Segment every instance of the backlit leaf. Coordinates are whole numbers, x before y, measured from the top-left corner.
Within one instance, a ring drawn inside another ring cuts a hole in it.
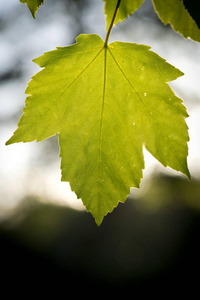
[[[145,0],[122,0],[120,4],[119,10],[116,17],[114,24],[116,24],[120,22],[120,21],[124,21],[127,17],[134,13],[141,5],[144,1]],[[117,2],[117,0],[102,0],[105,2],[105,6],[106,24],[106,29],[108,30],[109,25],[110,25],[113,15]]]
[[[188,0],[183,0],[183,2],[185,7],[188,11],[196,23],[199,29],[200,29],[200,1]]]
[[[184,36],[186,38],[190,37],[192,39],[196,41],[200,42],[200,30],[195,22],[184,5],[183,0],[167,0],[163,1],[159,0],[152,0],[156,11],[157,12],[159,17],[165,25],[166,24],[170,24],[174,30],[178,32]]]
[[[38,9],[41,5],[42,4],[44,3],[44,0],[20,0],[20,2],[27,4],[28,7],[31,12],[33,17],[35,18],[36,13]]]
[[[62,175],[62,181],[69,181],[72,189],[83,202],[87,209],[94,217],[97,224],[101,223],[104,216],[114,208],[120,202],[124,202],[130,192],[130,187],[139,187],[144,166],[143,149],[143,144],[149,152],[165,166],[168,166],[189,176],[186,159],[188,152],[187,148],[188,134],[185,119],[188,115],[185,108],[166,82],[171,81],[184,74],[156,54],[152,52],[148,46],[128,43],[115,42],[105,46],[103,41],[98,35],[79,35],[76,44],[48,52],[33,61],[44,69],[36,74],[29,83],[26,91],[28,95],[23,114],[18,124],[18,128],[7,144],[19,142],[41,141],[59,133],[59,139]]]
[[[199,15],[198,10],[195,13],[195,7],[199,8],[199,4],[191,4],[191,0],[185,1],[187,0],[164,0],[166,1],[158,0],[152,0],[156,12],[161,20],[165,24],[170,24],[174,30],[180,33],[186,38],[190,38],[196,41],[200,42],[200,30],[197,24],[188,11],[185,7],[184,2],[189,7],[191,11],[197,20]],[[145,0],[122,0],[114,24],[119,23],[117,22],[123,21],[129,16],[135,12],[141,5]],[[103,0],[105,3],[105,10],[107,26],[106,28],[108,29],[118,0]]]

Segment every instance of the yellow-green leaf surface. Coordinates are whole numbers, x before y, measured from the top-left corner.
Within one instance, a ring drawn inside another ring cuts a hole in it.
[[[155,8],[155,10],[158,14],[159,18],[161,19],[164,24],[170,24],[173,28],[173,29],[181,34],[186,38],[190,38],[196,41],[200,42],[200,30],[195,22],[186,9],[184,5],[183,0],[167,0],[163,1],[159,0],[152,0]]]
[[[44,0],[20,0],[20,2],[27,4],[28,7],[31,12],[33,17],[35,18],[36,13],[38,9],[41,5],[42,3],[43,5]]]
[[[116,24],[123,21],[129,16],[135,12],[141,5],[144,1],[145,0],[121,0],[120,6],[116,17],[115,20],[114,24]],[[113,15],[117,2],[117,0],[102,0],[105,2],[105,6],[106,24],[106,28],[108,31],[108,28],[111,22]]]
[[[101,223],[104,216],[109,212],[120,202],[124,202],[130,192],[130,187],[139,187],[144,165],[143,146],[165,166],[169,166],[189,176],[186,162],[188,134],[185,119],[188,116],[181,100],[177,98],[167,83],[183,74],[156,54],[150,51],[150,47],[142,45],[118,42],[114,42],[105,47],[103,40],[98,35],[79,35],[76,44],[48,52],[33,61],[44,69],[36,74],[29,83],[26,91],[28,95],[23,114],[18,124],[18,128],[7,144],[19,142],[41,141],[59,133],[59,139],[62,175],[62,181],[69,181],[72,189],[83,202],[87,209],[94,217],[97,224]]]

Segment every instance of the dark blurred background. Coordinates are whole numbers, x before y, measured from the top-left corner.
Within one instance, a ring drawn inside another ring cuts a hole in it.
[[[148,187],[142,196],[128,199],[125,204],[119,204],[118,208],[111,214],[107,216],[100,227],[96,226],[92,217],[87,213],[51,204],[43,204],[37,198],[29,197],[25,198],[15,213],[13,217],[1,224],[0,233],[1,273],[3,277],[3,282],[20,282],[25,285],[48,283],[52,282],[53,286],[61,286],[81,288],[93,288],[97,287],[105,289],[133,288],[135,292],[140,290],[148,294],[151,289],[177,289],[183,290],[184,286],[194,285],[194,289],[198,288],[199,281],[200,253],[200,181],[194,181],[190,182],[183,178],[158,174],[148,182]]]
[[[69,184],[60,182],[60,175],[57,136],[40,143],[19,144],[6,147],[5,143],[15,129],[24,104],[26,86],[32,75],[40,69],[30,61],[44,52],[54,49],[58,46],[65,46],[75,42],[76,36],[81,33],[98,33],[103,39],[106,33],[103,11],[103,2],[99,0],[45,0],[45,4],[41,7],[34,20],[27,8],[17,0],[8,0],[0,7],[0,172],[0,257],[1,283],[37,284],[47,282],[68,287],[88,288],[95,287],[106,289],[133,288],[134,292],[160,288],[167,289],[171,287],[179,289],[192,283],[195,289],[199,279],[197,272],[200,265],[200,138],[199,131],[200,109],[200,45],[190,40],[186,40],[172,30],[170,26],[164,26],[155,14],[150,0],[146,0],[141,8],[125,22],[114,28],[110,40],[119,40],[150,45],[152,49],[184,72],[185,76],[170,84],[177,95],[182,98],[190,115],[187,121],[190,135],[188,164],[192,177],[191,182],[180,174],[162,166],[145,151],[146,167],[140,190],[132,189],[125,204],[121,204],[103,220],[101,227],[97,227],[91,215],[86,212],[82,204],[70,190]]]

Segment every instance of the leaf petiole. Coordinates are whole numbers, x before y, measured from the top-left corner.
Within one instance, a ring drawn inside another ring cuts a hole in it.
[[[118,0],[117,3],[114,13],[112,18],[111,23],[107,32],[107,33],[104,45],[106,47],[108,43],[109,38],[114,22],[119,8],[121,1],[122,0]]]

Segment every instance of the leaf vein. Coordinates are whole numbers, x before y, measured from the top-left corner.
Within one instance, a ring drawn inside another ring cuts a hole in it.
[[[40,117],[46,115],[50,110],[56,103],[65,92],[69,89],[70,89],[70,88],[76,81],[91,65],[100,54],[103,49],[103,47],[90,62],[78,75],[64,90],[54,101],[46,111],[42,113],[37,116],[34,117]],[[67,108],[64,113],[63,118],[64,118]]]

